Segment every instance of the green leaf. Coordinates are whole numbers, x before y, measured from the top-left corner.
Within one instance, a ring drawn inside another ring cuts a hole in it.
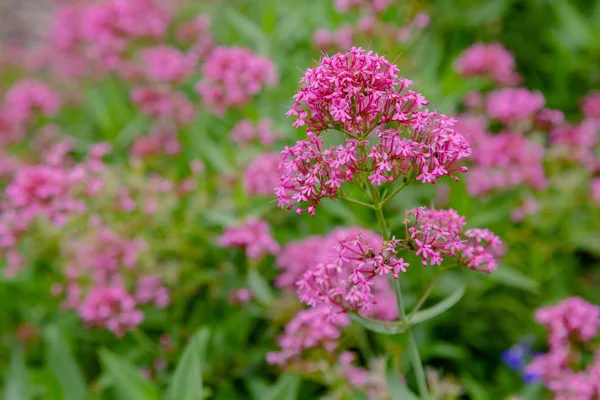
[[[384,334],[393,335],[404,332],[410,327],[410,323],[403,321],[382,321],[364,317],[352,312],[349,313],[352,320],[360,324],[371,331]]]
[[[268,38],[257,23],[238,11],[232,8],[228,8],[225,12],[225,19],[229,22],[233,29],[237,31],[245,38],[251,41],[255,45],[258,52],[265,55],[269,55],[270,49],[270,44]]]
[[[524,400],[538,400],[542,398],[542,396],[544,388],[542,384],[540,383],[537,383],[526,386],[521,395]]]
[[[442,301],[435,305],[429,308],[420,311],[414,314],[409,321],[411,325],[415,325],[423,322],[433,318],[441,314],[449,309],[457,303],[461,299],[465,292],[465,286],[461,285],[450,295]]]
[[[259,271],[251,267],[248,272],[248,286],[258,301],[265,306],[269,306],[273,301],[273,294],[271,288]]]
[[[414,394],[402,381],[400,377],[400,373],[392,368],[389,361],[386,370],[386,380],[389,394],[392,400],[419,400],[419,397]]]
[[[413,315],[409,321],[392,321],[392,322],[376,320],[364,317],[354,313],[349,313],[352,320],[360,324],[371,331],[384,334],[393,335],[405,332],[410,327],[428,320],[444,312],[456,304],[464,294],[465,290],[465,286],[461,285],[458,289],[445,299],[436,305],[424,310],[418,312]]]
[[[520,289],[534,293],[537,293],[539,287],[539,283],[519,271],[505,265],[500,265],[498,269],[488,275],[488,279],[501,283],[514,288]]]
[[[158,389],[155,384],[144,379],[136,367],[128,361],[103,348],[100,352],[100,357],[103,367],[103,371],[111,378],[113,386],[118,394],[118,399],[127,400],[157,400],[160,398]]]
[[[25,400],[30,398],[28,379],[24,356],[20,348],[19,349],[16,345],[12,352],[10,365],[5,378],[4,389],[4,400]]]
[[[207,344],[210,336],[208,329],[202,328],[193,336],[186,348],[177,366],[169,387],[169,391],[172,400],[197,400],[202,398],[203,389],[202,372],[202,365],[204,362]]]
[[[246,387],[251,396],[252,400],[262,400],[264,393],[269,391],[269,386],[262,378],[254,377],[246,380]]]
[[[273,386],[271,386],[261,399],[268,400],[294,400],[298,398],[299,383],[299,379],[297,375],[289,374],[283,374],[279,379]]]
[[[62,332],[55,326],[50,326],[44,330],[44,338],[46,342],[46,361],[48,365],[60,384],[62,391],[64,400],[74,400],[85,399],[87,394],[86,384],[82,373],[71,353],[64,339]]]

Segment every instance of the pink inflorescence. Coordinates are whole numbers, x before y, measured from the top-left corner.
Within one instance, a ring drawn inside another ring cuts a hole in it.
[[[224,232],[220,237],[218,242],[221,247],[228,248],[240,248],[245,249],[246,255],[250,258],[255,259],[259,259],[269,254],[277,254],[280,249],[279,244],[271,237],[268,223],[262,220],[255,218],[248,218],[242,226],[226,228]]]
[[[350,320],[346,314],[339,314],[331,315],[327,306],[322,306],[299,311],[293,319],[289,322],[285,328],[285,332],[278,338],[278,343],[281,349],[275,352],[269,352],[267,355],[267,361],[271,364],[275,364],[283,366],[291,363],[295,360],[300,360],[304,352],[312,348],[321,348],[329,352],[333,352],[338,346],[338,340],[341,335],[341,328],[349,325]]]
[[[57,113],[61,105],[61,100],[58,94],[47,86],[45,83],[33,80],[21,80],[8,89],[5,95],[4,102],[5,109],[10,112],[13,118],[20,122],[30,121],[36,112],[40,112],[43,116],[52,117]]]
[[[349,310],[358,311],[363,315],[390,320],[398,315],[392,299],[385,293],[391,291],[385,275],[390,275],[397,278],[399,273],[405,271],[408,264],[401,258],[395,257],[397,240],[383,241],[381,237],[373,232],[354,229],[339,229],[324,240],[324,245],[332,246],[328,252],[323,252],[323,257],[315,261],[296,283],[299,299],[312,307],[327,306],[332,314]],[[383,312],[386,307],[388,312]]]
[[[77,308],[79,314],[86,325],[92,327],[105,328],[121,338],[128,331],[135,329],[143,320],[144,315],[140,310],[136,309],[136,300],[119,284],[108,286],[96,286],[92,288],[86,297]]]
[[[341,13],[357,7],[363,6],[376,12],[382,12],[386,10],[392,3],[393,5],[393,0],[335,0],[335,7],[337,11]]]
[[[596,91],[590,93],[584,97],[581,104],[581,108],[583,113],[586,118],[600,119],[600,92]]]
[[[600,178],[593,178],[590,184],[591,196],[592,200],[597,204],[600,205]]]
[[[368,171],[371,184],[378,185],[397,180],[400,176],[409,177],[423,182],[434,183],[440,177],[466,171],[466,167],[457,165],[460,160],[469,156],[472,151],[463,136],[454,130],[454,120],[440,114],[420,109],[429,104],[421,94],[408,89],[411,81],[397,76],[398,68],[384,58],[359,48],[354,48],[346,53],[323,58],[319,67],[307,70],[302,81],[305,85],[295,97],[295,103],[286,115],[297,117],[294,126],[307,126],[308,138],[283,149],[280,167],[282,185],[275,190],[280,206],[289,209],[296,205],[308,202],[306,206],[297,209],[298,214],[306,210],[313,216],[315,207],[323,198],[336,196],[342,183],[351,181],[359,171]],[[336,147],[326,147],[321,137],[322,132],[332,129],[344,132],[346,138],[345,143]],[[369,148],[369,135],[378,138],[373,147]],[[391,124],[396,124],[397,128],[384,128]]]
[[[543,95],[538,92],[532,92],[524,88],[503,88],[490,93],[487,99],[487,112],[490,117],[506,124],[513,122],[524,121],[532,118],[544,107],[545,101]]]
[[[263,153],[248,165],[243,174],[243,183],[244,191],[249,195],[260,195],[264,196],[268,195],[272,195],[274,190],[280,183],[278,168],[280,157],[279,153]]]
[[[465,218],[452,209],[444,210],[429,209],[424,206],[407,211],[407,215],[410,219],[406,221],[408,236],[407,241],[402,246],[414,251],[421,259],[423,266],[432,265],[440,265],[446,256],[454,257],[458,265],[462,265],[474,270],[488,273],[498,268],[497,258],[503,251],[503,244],[499,238],[487,229],[470,229],[463,232],[463,228],[466,223]]]
[[[242,146],[245,146],[250,143],[255,142],[265,146],[270,146],[282,135],[274,128],[272,119],[264,118],[255,123],[247,119],[242,120],[236,124],[229,134],[231,140]]]
[[[210,31],[210,19],[208,15],[200,14],[192,20],[179,25],[176,30],[176,36],[178,41],[182,43],[190,46],[189,54],[193,56],[197,60],[203,60],[212,50],[214,44],[213,41],[213,37]]]
[[[465,50],[455,62],[455,69],[462,75],[467,77],[476,76],[480,76],[489,77],[497,83],[503,85],[510,85],[517,84],[520,80],[520,76],[516,73],[515,66],[514,56],[498,42],[494,42],[489,44],[479,43],[474,44]]]
[[[592,399],[600,398],[600,348],[598,344],[600,333],[600,307],[587,302],[579,297],[572,297],[564,300],[555,306],[545,307],[536,311],[536,321],[545,326],[549,333],[549,352],[536,356],[527,368],[527,372],[538,377],[553,394],[555,399],[559,400]],[[582,360],[585,353],[590,354],[591,361],[587,362]]]
[[[45,216],[55,223],[60,224],[64,223],[66,217],[70,214],[81,212],[85,210],[85,204],[73,198],[73,189],[84,177],[80,169],[67,170],[63,168],[44,165],[37,165],[20,168],[13,179],[6,189],[7,206],[19,215],[21,222],[30,221],[39,216]]]
[[[528,186],[538,190],[544,190],[548,184],[543,165],[544,148],[520,134],[512,132],[502,132],[498,134],[493,134],[486,132],[481,132],[472,137],[471,145],[473,149],[472,164],[467,182],[467,187],[470,193],[477,195],[485,195],[495,190],[509,190],[522,185]]]
[[[192,122],[196,116],[194,103],[182,92],[163,86],[140,86],[132,89],[130,97],[135,104],[144,114],[157,119],[171,121],[179,124],[186,125]]]
[[[151,48],[147,48],[141,51],[141,59],[143,62],[147,78],[152,81],[170,83],[174,83],[181,82],[187,79],[193,70],[194,64],[194,60],[189,56],[176,48],[171,46],[160,45]]]
[[[221,115],[229,108],[239,108],[246,104],[266,86],[273,86],[279,81],[274,64],[271,60],[253,53],[248,49],[239,47],[217,47],[209,56],[202,68],[203,77],[196,87],[204,103],[213,110],[216,114]]]

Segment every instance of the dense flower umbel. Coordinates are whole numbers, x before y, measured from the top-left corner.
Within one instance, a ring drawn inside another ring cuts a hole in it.
[[[383,241],[381,237],[369,231],[360,232],[354,229],[334,232],[333,237],[338,241],[330,253],[307,271],[297,283],[299,299],[312,307],[327,305],[332,313],[349,310],[359,311],[364,315],[388,319],[392,319],[398,314],[393,305],[386,302],[386,306],[394,309],[393,313],[383,316],[377,304],[381,301],[385,301],[386,296],[381,297],[378,293],[389,290],[389,285],[384,275],[391,275],[397,278],[399,273],[404,271],[408,264],[401,258],[395,258],[395,251],[398,241]]]
[[[217,47],[209,56],[202,68],[203,76],[202,80],[197,84],[196,88],[204,103],[216,114],[222,115],[227,108],[239,108],[246,104],[265,87],[277,84],[278,78],[273,62],[268,59],[253,53],[248,49],[239,47]]]
[[[524,88],[503,88],[490,93],[487,99],[487,111],[489,116],[506,124],[513,122],[523,121],[531,118],[544,107],[545,100],[542,94],[538,92],[532,92]]]
[[[408,236],[406,243],[401,243],[402,246],[415,251],[415,254],[421,258],[423,266],[432,265],[440,265],[446,256],[454,257],[457,263],[471,269],[488,273],[496,269],[498,265],[496,259],[503,251],[503,245],[499,238],[487,229],[470,229],[463,232],[463,228],[466,222],[465,218],[453,210],[438,210],[421,207],[407,211],[407,216],[414,217],[414,221],[406,220]]]
[[[455,62],[455,68],[462,76],[481,76],[488,77],[502,85],[510,85],[518,83],[521,79],[515,70],[515,65],[514,56],[499,43],[494,42],[489,44],[479,43],[474,44],[465,50]]]
[[[36,111],[48,117],[54,116],[58,111],[61,104],[61,100],[58,94],[51,89],[44,83],[33,80],[23,80],[18,82],[14,85],[6,92],[4,100],[4,106],[11,114],[11,116],[20,122],[29,121]]]
[[[219,246],[227,248],[240,248],[245,249],[246,255],[250,258],[255,259],[259,259],[268,254],[277,254],[280,248],[278,244],[270,235],[268,222],[252,217],[247,219],[242,226],[226,228],[218,240]]]
[[[340,129],[358,137],[365,135],[377,126],[395,121],[406,127],[411,126],[413,119],[413,110],[417,111],[428,104],[422,95],[411,90],[407,90],[412,82],[404,78],[398,77],[398,68],[383,57],[359,48],[353,48],[345,54],[339,53],[331,57],[323,57],[318,68],[308,68],[300,82],[306,84],[294,97],[295,103],[286,115],[297,117],[294,126],[307,126],[309,132],[319,133],[328,129]]]
[[[141,50],[141,61],[143,62],[147,78],[152,81],[170,83],[181,82],[188,78],[194,67],[194,61],[191,57],[174,47],[162,45]]]
[[[263,153],[248,165],[243,174],[243,183],[244,191],[249,195],[272,195],[273,191],[280,183],[278,168],[280,157],[279,153]]]
[[[271,119],[264,118],[255,123],[253,121],[246,119],[242,120],[235,125],[229,134],[230,139],[242,146],[247,146],[249,143],[256,142],[264,146],[271,146],[276,140],[282,136],[281,133],[276,130]]]
[[[440,177],[466,171],[466,167],[459,167],[456,162],[470,155],[471,151],[464,137],[452,129],[455,121],[443,115],[422,108],[428,104],[422,95],[408,89],[411,82],[397,75],[398,69],[382,57],[358,48],[352,48],[349,52],[322,59],[319,67],[307,70],[302,81],[305,85],[295,97],[296,102],[287,115],[297,116],[294,126],[307,126],[307,139],[299,141],[293,146],[284,148],[280,165],[281,185],[276,191],[280,207],[289,209],[298,204],[308,204],[297,209],[298,214],[306,210],[313,216],[315,207],[325,197],[335,198],[342,183],[351,181],[360,173],[365,172],[372,185],[379,185],[396,180],[401,176],[410,177],[423,182],[434,183]],[[326,148],[320,134],[329,129],[344,131],[346,138],[343,145]],[[370,135],[378,139],[370,149],[368,139]],[[385,128],[396,124],[396,128]]]
[[[288,324],[285,329],[285,333],[280,336],[278,340],[281,350],[267,354],[267,361],[271,364],[285,365],[290,363],[297,359],[301,359],[303,352],[312,348],[321,348],[330,353],[338,347],[338,342],[337,340],[340,336],[342,327],[349,325],[350,321],[347,315],[343,314],[339,314],[331,315],[330,311],[327,306],[323,306],[299,311],[293,319]]]
[[[600,92],[594,91],[585,96],[582,101],[581,108],[583,113],[586,118],[600,119]]]
[[[554,306],[542,308],[536,311],[536,320],[547,328],[549,332],[549,349],[548,353],[536,356],[527,368],[527,372],[535,374],[554,395],[557,400],[595,400],[600,399],[600,348],[597,343],[600,336],[600,307],[589,303],[579,297],[571,297]],[[591,361],[587,364],[584,359],[584,354],[590,354]]]

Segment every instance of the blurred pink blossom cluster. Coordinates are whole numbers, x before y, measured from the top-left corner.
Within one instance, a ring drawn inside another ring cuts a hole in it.
[[[547,353],[535,356],[531,363],[527,367],[527,372],[538,377],[551,392],[556,400],[592,399],[600,397],[600,348],[597,343],[600,336],[600,307],[590,303],[579,297],[572,297],[566,299],[554,306],[544,307],[536,311],[536,321],[545,327],[549,334],[548,341],[549,349]]]
[[[395,302],[395,296],[388,281],[384,275],[397,273],[406,265],[402,259],[397,260],[389,251],[381,237],[373,232],[356,228],[339,228],[324,237],[311,236],[300,241],[288,243],[277,258],[277,264],[282,271],[275,281],[277,286],[288,289],[297,288],[300,300],[314,307],[325,306],[333,313],[350,309],[360,311],[363,315],[386,320],[394,320],[398,314]],[[366,292],[359,300],[358,286]],[[369,250],[382,251],[376,255],[367,254]]]
[[[242,178],[244,190],[248,195],[261,196],[271,196],[276,188],[280,184],[280,180],[278,172],[280,157],[279,153],[262,153],[245,168]]]
[[[219,237],[218,242],[219,246],[226,248],[240,248],[244,250],[247,257],[254,259],[259,259],[269,254],[275,255],[279,252],[280,248],[279,244],[271,237],[269,225],[266,221],[252,217],[246,220],[245,223],[240,226],[225,228],[223,234]]]
[[[204,103],[217,115],[222,115],[227,108],[239,108],[245,105],[265,87],[274,86],[278,81],[278,77],[274,63],[267,58],[254,54],[248,49],[240,47],[217,47],[208,57],[202,68],[203,76],[196,88]]]
[[[342,13],[354,8],[357,8],[363,6],[373,11],[378,13],[383,12],[392,4],[393,4],[393,0],[335,0],[335,7],[338,12]]]
[[[148,136],[138,136],[135,138],[130,151],[132,157],[140,159],[147,159],[151,157],[163,154],[170,155],[174,155],[179,154],[181,150],[181,146],[176,135],[176,131],[167,128],[163,128],[150,133]]]
[[[164,45],[159,45],[152,47],[142,49],[140,57],[145,70],[147,79],[151,81],[169,83],[183,82],[189,77],[192,72],[195,65],[195,60],[185,53],[172,46]]]
[[[500,238],[487,229],[470,229],[462,232],[466,222],[465,218],[452,209],[444,210],[429,209],[424,206],[407,211],[407,216],[411,219],[406,221],[408,236],[406,244],[400,241],[399,245],[415,252],[421,259],[423,266],[440,265],[446,256],[455,257],[457,264],[474,270],[488,273],[494,271],[498,266],[497,258],[504,253],[504,246]]]
[[[467,187],[470,193],[480,196],[486,195],[496,190],[506,191],[521,186],[527,186],[537,190],[542,190],[546,188],[548,183],[543,166],[543,159],[545,152],[544,147],[516,132],[505,131],[495,134],[486,131],[481,121],[467,117],[460,117],[460,125],[469,138],[473,153],[471,160],[472,164],[467,181]]]
[[[472,151],[464,137],[453,129],[454,120],[422,108],[429,103],[421,94],[408,89],[411,83],[408,79],[397,77],[398,68],[382,57],[359,48],[354,48],[346,53],[323,58],[319,67],[308,69],[301,81],[304,85],[294,97],[295,103],[286,115],[296,117],[294,127],[307,126],[308,138],[284,149],[280,166],[281,186],[275,191],[280,207],[289,209],[298,204],[308,204],[297,209],[298,214],[306,210],[313,216],[316,205],[325,197],[333,198],[338,194],[342,183],[352,181],[359,171],[368,171],[371,184],[378,185],[409,177],[426,183],[434,183],[440,177],[466,171],[466,167],[457,164],[460,160],[469,156]],[[345,144],[327,148],[320,135],[330,130],[336,130],[345,133]],[[368,137],[377,137],[378,141],[370,150]],[[392,124],[397,128],[383,129]]]
[[[340,337],[342,328],[349,325],[350,321],[349,317],[344,314],[338,314],[332,315],[326,306],[322,306],[299,311],[290,322],[286,325],[284,333],[278,337],[278,343],[281,348],[279,351],[275,351],[267,353],[267,361],[271,364],[276,364],[282,366],[293,363],[295,361],[302,360],[303,353],[310,349],[317,348],[321,348],[330,353],[334,351],[338,346],[338,340]]]
[[[487,98],[487,113],[489,117],[500,121],[505,124],[509,124],[515,122],[524,121],[533,118],[537,112],[541,111],[544,106],[545,102],[543,95],[538,92],[532,92],[524,88],[505,88],[491,92]]]
[[[183,93],[165,86],[140,86],[131,89],[131,98],[135,105],[146,115],[155,118],[160,121],[171,121],[182,125],[186,125],[192,123],[196,115],[195,104]]]
[[[49,55],[60,63],[71,73],[81,74],[89,61],[108,70],[122,73],[128,68],[126,61],[127,51],[132,43],[139,39],[147,39],[158,40],[164,37],[171,21],[171,17],[168,11],[152,0],[108,0],[86,3],[67,3],[56,8],[53,27],[50,35],[52,47],[56,54]]]
[[[69,244],[65,251],[67,263],[65,268],[66,284],[53,287],[56,296],[64,292],[65,299],[62,305],[65,309],[73,309],[79,314],[86,325],[92,327],[105,328],[120,337],[128,331],[134,329],[143,321],[143,313],[138,307],[143,304],[151,304],[159,308],[166,308],[170,302],[170,295],[158,275],[143,275],[139,261],[141,253],[147,250],[148,246],[143,240],[123,238],[117,232],[98,222],[93,223],[87,236],[75,240]]]
[[[584,117],[592,119],[600,119],[600,92],[595,91],[588,94],[582,101],[581,107]]]
[[[246,146],[251,143],[255,142],[264,146],[270,146],[274,144],[277,139],[281,138],[282,134],[276,130],[271,119],[264,118],[256,122],[246,119],[239,121],[233,128],[229,134],[230,139],[241,146]]]
[[[466,77],[480,76],[486,77],[501,85],[512,85],[517,84],[522,80],[516,71],[514,56],[498,42],[493,42],[488,44],[482,43],[476,43],[472,45],[463,52],[455,62],[455,69],[462,75]]]

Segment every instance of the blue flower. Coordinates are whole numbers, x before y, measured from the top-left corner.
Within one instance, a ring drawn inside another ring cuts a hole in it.
[[[501,353],[501,361],[511,369],[515,371],[521,371],[524,367],[527,361],[531,354],[531,350],[529,345],[523,343],[519,343]]]

